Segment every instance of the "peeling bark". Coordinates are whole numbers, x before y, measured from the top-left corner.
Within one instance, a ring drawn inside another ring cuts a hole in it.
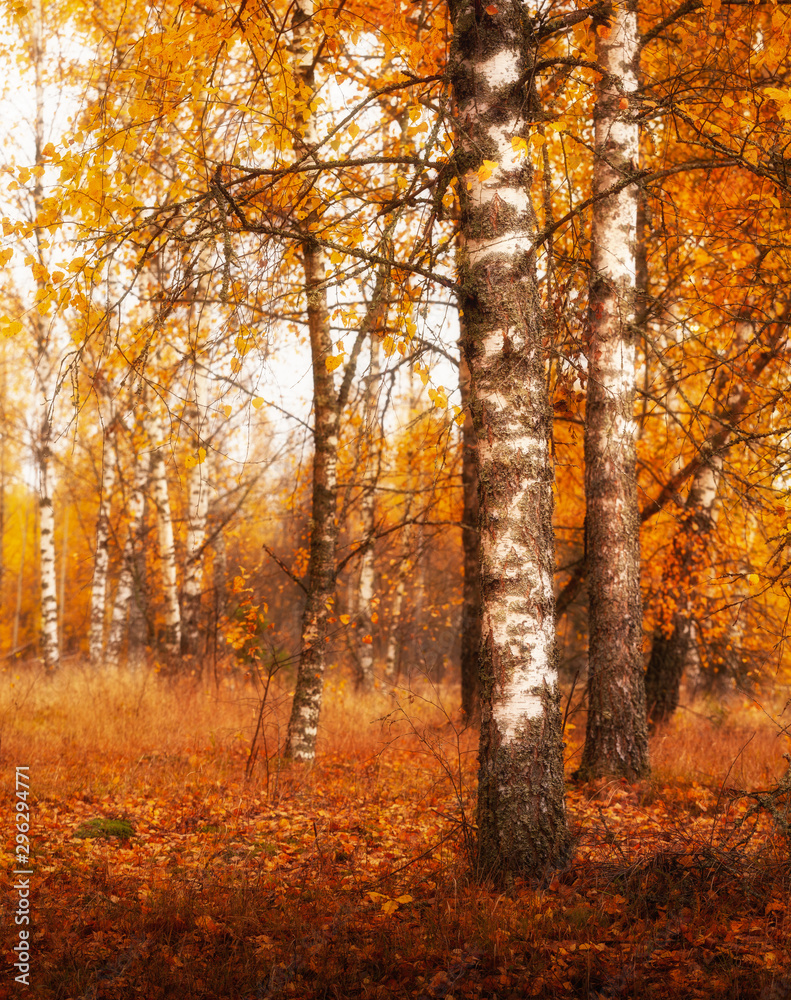
[[[566,862],[570,848],[565,809],[561,728],[557,679],[554,604],[553,470],[549,450],[551,412],[548,401],[541,306],[538,293],[534,247],[536,220],[530,197],[531,163],[513,152],[512,137],[526,137],[532,109],[524,88],[532,60],[520,2],[502,2],[485,10],[469,0],[451,0],[450,9],[454,32],[451,60],[460,178],[461,229],[458,261],[478,458],[482,571],[481,726],[478,798],[479,874],[505,880],[517,876],[538,876]],[[485,159],[495,164],[487,178],[479,170]]]
[[[585,431],[586,551],[589,606],[588,710],[585,747],[579,773],[584,778],[613,775],[635,780],[648,775],[649,766],[642,655],[642,603],[640,587],[640,519],[636,491],[634,398],[635,392],[635,346],[634,341],[638,189],[634,184],[595,203],[593,211],[589,322],[586,350],[588,367]],[[637,90],[638,32],[635,1],[608,8],[609,29],[597,31],[596,54],[604,73],[596,88],[595,121],[594,195],[599,195],[633,172],[639,155],[638,132],[634,101]]]

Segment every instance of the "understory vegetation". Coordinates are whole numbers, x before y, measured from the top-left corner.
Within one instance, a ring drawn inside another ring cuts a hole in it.
[[[631,785],[616,779],[576,784],[570,777],[581,755],[585,708],[572,699],[566,718],[567,808],[575,846],[573,863],[540,882],[515,881],[504,894],[476,871],[474,816],[477,732],[457,721],[458,689],[415,681],[410,688],[383,687],[361,697],[340,673],[330,672],[316,761],[310,766],[281,759],[291,691],[273,678],[262,709],[260,684],[169,680],[153,673],[97,675],[72,665],[50,680],[34,669],[5,671],[0,707],[5,782],[16,764],[30,766],[32,899],[31,996],[43,998],[309,998],[724,997],[781,1000],[791,993],[788,902],[791,885],[787,690],[766,701],[735,694],[726,701],[691,701],[651,737],[652,780]],[[2,860],[9,874],[15,865],[8,842]],[[12,940],[2,948],[10,968]]]

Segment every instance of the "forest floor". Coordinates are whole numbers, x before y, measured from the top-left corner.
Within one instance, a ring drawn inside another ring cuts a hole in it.
[[[287,719],[288,690],[271,690],[251,760],[259,702],[255,689],[169,681],[153,676],[98,678],[72,667],[50,681],[18,669],[5,672],[0,703],[4,823],[2,862],[8,875],[0,913],[4,959],[0,996],[121,1000],[125,998],[418,998],[422,1000],[542,997],[791,999],[791,839],[788,834],[789,794],[764,797],[778,813],[754,807],[783,777],[790,741],[782,701],[752,701],[742,695],[715,709],[696,702],[652,739],[653,778],[632,787],[619,781],[568,785],[568,812],[576,846],[572,863],[543,886],[517,882],[504,891],[471,878],[477,734],[456,724],[457,690],[386,690],[358,699],[342,679],[328,679],[319,756],[312,767],[279,761],[276,750]],[[18,893],[14,888],[14,775],[16,766],[30,767],[30,987],[15,982]],[[578,760],[585,716],[572,713],[567,729],[568,774]]]

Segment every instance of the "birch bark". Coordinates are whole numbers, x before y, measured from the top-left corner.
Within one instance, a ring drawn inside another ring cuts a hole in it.
[[[110,519],[111,497],[115,481],[116,469],[112,445],[108,439],[110,435],[105,431],[103,438],[102,473],[101,477],[99,509],[97,518],[93,576],[91,598],[89,651],[89,660],[92,667],[97,668],[101,663],[103,651],[107,595],[107,583],[109,560]]]
[[[718,515],[718,494],[724,466],[724,455],[751,396],[750,387],[758,382],[765,369],[788,345],[787,316],[783,316],[766,332],[762,351],[754,354],[744,370],[736,376],[733,361],[722,365],[711,396],[719,402],[708,426],[706,438],[700,446],[690,489],[678,522],[662,581],[662,606],[674,607],[670,622],[660,622],[654,633],[651,653],[645,679],[647,710],[652,727],[669,720],[679,704],[680,684],[685,673],[699,667],[697,627],[692,606],[694,592],[709,557]],[[752,323],[742,317],[736,327],[732,359],[741,358],[752,339],[760,342]]]
[[[479,872],[499,879],[540,873],[566,862],[570,849],[565,809],[554,612],[553,470],[548,447],[551,428],[534,246],[536,220],[530,197],[531,163],[515,153],[510,139],[526,136],[531,108],[524,84],[532,63],[521,3],[511,0],[483,9],[472,0],[450,0],[453,35],[451,66],[458,159],[463,168],[459,183],[461,216],[458,264],[478,456],[482,564],[481,725],[478,796]]]
[[[106,646],[105,661],[109,667],[117,667],[120,659],[120,654],[126,631],[130,604],[135,591],[135,579],[137,568],[136,550],[141,531],[145,511],[146,495],[150,473],[151,457],[149,452],[142,450],[136,453],[134,476],[132,491],[127,504],[128,516],[127,536],[124,545],[121,570],[117,585]]]
[[[642,603],[640,587],[640,518],[636,494],[634,397],[635,391],[635,349],[634,338],[638,188],[634,184],[596,202],[593,209],[589,323],[586,348],[588,368],[585,435],[586,547],[589,607],[588,711],[585,746],[579,773],[586,778],[615,774],[633,781],[648,774],[649,766],[642,655]],[[634,171],[639,156],[638,131],[634,100],[637,89],[638,35],[636,0],[608,7],[609,27],[597,30],[596,58],[604,73],[597,85],[595,111],[594,195],[599,196]]]
[[[56,670],[60,659],[56,570],[51,464],[52,416],[55,396],[51,336],[43,316],[35,309],[30,313],[35,352],[34,365],[41,415],[33,434],[33,449],[38,481],[39,527],[39,556],[41,599],[41,653],[47,673]],[[44,164],[43,149],[45,142],[44,113],[44,64],[46,52],[42,3],[36,0],[30,14],[30,42],[31,62],[34,70],[35,108],[34,140],[36,166]],[[42,243],[43,229],[35,228],[35,256],[42,269],[46,270],[45,251]],[[44,193],[40,177],[36,177],[32,200],[36,213],[40,210]],[[44,285],[43,281],[37,281],[39,291]]]
[[[286,756],[309,761],[314,758],[326,658],[325,645],[328,619],[334,603],[337,535],[337,460],[339,415],[333,377],[325,363],[332,353],[329,316],[324,278],[324,255],[321,248],[307,238],[302,249],[313,379],[314,447],[307,597],[302,619],[300,659],[286,742]],[[295,74],[305,94],[314,92],[313,48],[310,42],[310,20],[315,7],[314,0],[301,0],[294,9],[294,30]],[[302,142],[309,149],[316,141],[315,120],[308,111]]]
[[[193,366],[193,397],[190,414],[193,426],[192,443],[197,463],[190,468],[188,475],[188,525],[183,590],[183,617],[182,652],[189,657],[197,655],[199,640],[200,610],[203,587],[204,546],[209,500],[209,483],[210,463],[204,429],[207,416],[208,388],[205,364],[196,357]]]
[[[479,664],[481,633],[480,537],[478,524],[479,512],[475,433],[471,409],[469,371],[462,346],[460,361],[459,380],[461,402],[464,412],[464,422],[462,426],[462,470],[463,504],[462,527],[463,584],[460,663],[462,716],[468,723],[478,716],[480,691]]]
[[[179,656],[181,648],[181,620],[178,589],[176,550],[164,454],[165,438],[162,419],[157,413],[151,420],[151,493],[157,512],[158,541],[163,595],[164,647],[167,656],[173,661]]]
[[[54,514],[50,483],[49,438],[50,429],[48,416],[42,422],[38,445],[36,451],[38,462],[39,492],[39,551],[41,582],[41,636],[42,652],[45,669],[49,672],[55,671],[59,665],[58,613],[56,586],[56,561],[54,531]]]
[[[357,608],[357,628],[361,638],[359,650],[359,672],[357,678],[357,688],[368,690],[374,685],[374,664],[373,643],[364,641],[372,635],[372,601],[374,597],[375,575],[373,535],[375,530],[376,493],[381,455],[380,436],[377,418],[377,377],[379,373],[379,344],[373,333],[370,338],[370,368],[364,406],[364,426],[362,433],[366,447],[365,485],[361,505],[361,525],[364,538],[360,569]]]

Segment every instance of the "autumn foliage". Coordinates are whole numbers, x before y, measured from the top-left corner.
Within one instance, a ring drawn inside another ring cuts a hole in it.
[[[0,0],[4,159],[0,197],[0,716],[4,765],[30,764],[35,895],[33,996],[101,997],[724,997],[780,1000],[791,995],[787,910],[789,888],[789,386],[791,130],[791,6],[738,0],[576,4],[292,0],[110,0],[101,4]],[[519,801],[543,840],[478,823]],[[602,63],[628,20],[630,69]],[[620,194],[628,204],[607,246],[600,215]],[[583,755],[587,722],[608,730],[593,763]],[[593,504],[601,471],[621,490],[618,502]],[[585,681],[616,662],[621,674],[585,694]],[[606,380],[596,351],[617,339]],[[622,125],[629,141],[607,146]]]
[[[286,764],[275,753],[288,708],[288,690],[276,684],[269,692],[260,753],[245,781],[261,689],[196,686],[115,675],[101,680],[70,670],[47,688],[32,674],[7,675],[2,703],[5,759],[30,761],[35,882],[33,961],[36,997],[96,996],[271,997],[537,997],[606,995],[651,997],[782,996],[788,980],[789,790],[771,800],[778,811],[755,810],[759,790],[778,786],[778,732],[760,705],[744,702],[724,721],[704,702],[653,740],[654,779],[631,787],[616,781],[571,788],[568,799],[576,860],[539,887],[520,881],[504,894],[470,879],[470,820],[475,774],[475,740],[442,709],[458,692],[424,685],[360,698],[340,676],[331,677],[319,760],[314,767]],[[581,717],[572,710],[567,723],[567,767],[578,760]],[[131,836],[113,836],[110,820],[128,823]]]

